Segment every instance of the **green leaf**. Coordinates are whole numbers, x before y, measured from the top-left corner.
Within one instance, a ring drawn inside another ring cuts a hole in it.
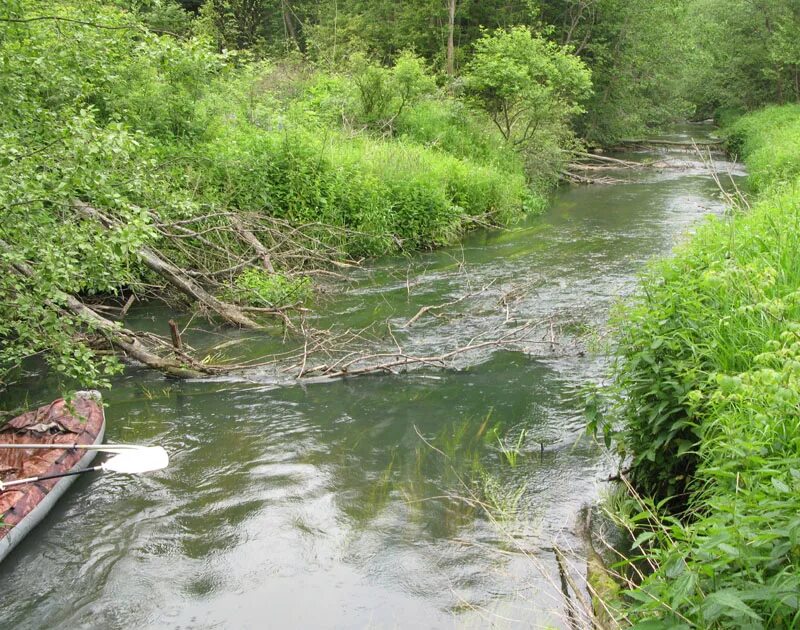
[[[735,619],[744,616],[756,621],[762,621],[761,617],[740,598],[736,591],[730,590],[717,591],[708,595],[702,606],[710,622],[722,616],[727,616]]]
[[[633,549],[640,548],[645,542],[651,539],[656,536],[656,532],[650,531],[646,531],[639,534],[633,542],[631,548]]]
[[[783,493],[788,493],[792,491],[787,484],[777,477],[772,477],[771,480],[773,486],[778,492]]]

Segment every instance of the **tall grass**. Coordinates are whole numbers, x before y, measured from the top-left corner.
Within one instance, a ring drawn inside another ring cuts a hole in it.
[[[192,155],[192,159],[169,159],[173,167],[171,178],[194,192],[195,199],[205,203],[270,214],[298,223],[319,222],[349,229],[350,238],[339,246],[356,255],[380,254],[400,249],[407,250],[433,247],[450,243],[475,224],[505,224],[544,207],[547,185],[532,186],[521,158],[488,127],[488,121],[459,102],[440,94],[431,94],[402,106],[389,78],[375,98],[388,101],[377,105],[371,102],[369,117],[359,95],[343,76],[319,73],[303,66],[288,64],[262,64],[220,77],[198,106],[198,116],[204,121],[205,133],[201,142],[164,144],[164,151],[172,157]],[[388,118],[377,117],[373,110],[391,112]],[[391,71],[374,67],[381,77]]]
[[[755,114],[743,117],[734,122],[727,131],[730,150],[745,157],[750,174],[749,182],[753,189],[761,191],[795,182],[800,170],[800,105],[789,105],[780,107],[769,107]]]
[[[732,210],[728,217],[710,220],[670,259],[656,264],[645,277],[639,299],[617,316],[619,350],[615,372],[618,416],[622,421],[619,442],[631,460],[630,480],[641,499],[628,514],[630,526],[638,531],[637,546],[652,569],[625,593],[620,611],[641,627],[799,627],[800,616],[800,106],[774,107],[742,118],[728,130],[732,146],[743,154],[759,195],[751,211]]]

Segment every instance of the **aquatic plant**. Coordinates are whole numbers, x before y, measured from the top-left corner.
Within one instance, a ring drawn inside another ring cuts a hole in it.
[[[521,453],[521,448],[524,442],[526,433],[526,429],[522,428],[518,434],[516,442],[509,445],[495,432],[501,453],[511,468],[515,468],[517,465],[518,459]]]

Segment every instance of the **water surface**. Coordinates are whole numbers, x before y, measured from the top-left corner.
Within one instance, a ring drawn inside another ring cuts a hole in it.
[[[428,254],[380,259],[355,272],[324,301],[316,325],[338,329],[387,320],[408,352],[439,353],[471,338],[530,320],[542,322],[541,336],[518,348],[488,349],[458,358],[455,369],[296,384],[275,370],[258,369],[233,378],[174,382],[144,370],[129,368],[107,395],[108,440],[164,445],[173,456],[169,469],[143,477],[101,476],[79,480],[51,514],[0,566],[4,624],[21,628],[231,628],[294,627],[341,628],[564,627],[552,545],[580,550],[574,522],[581,507],[595,501],[612,464],[583,434],[581,391],[603,377],[604,358],[586,350],[586,339],[601,339],[611,305],[635,288],[636,275],[653,256],[664,255],[702,216],[723,210],[714,185],[699,162],[684,154],[665,155],[681,167],[614,174],[629,181],[608,186],[568,187],[557,192],[549,211],[508,231],[478,231],[460,245]],[[280,343],[225,331],[194,333],[196,343],[245,338],[236,349],[255,357]],[[486,286],[485,290],[435,317],[427,315],[404,327],[422,306],[450,301]],[[56,393],[43,375],[28,389],[31,402],[48,401]],[[139,312],[137,323],[158,329],[166,317],[162,309]],[[679,139],[708,130],[688,126],[669,137]]]

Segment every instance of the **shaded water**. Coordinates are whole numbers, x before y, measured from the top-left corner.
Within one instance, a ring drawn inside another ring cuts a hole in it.
[[[581,388],[600,379],[605,361],[571,343],[578,333],[600,334],[612,303],[635,288],[635,276],[647,259],[665,253],[702,215],[722,210],[712,181],[689,156],[677,156],[681,169],[620,174],[633,180],[609,186],[565,188],[556,194],[550,211],[508,232],[484,231],[470,235],[460,246],[407,258],[382,259],[354,273],[346,289],[327,299],[318,325],[358,326],[389,318],[402,345],[416,352],[436,352],[519,319],[551,320],[560,345],[535,344],[523,351],[488,349],[460,358],[459,369],[297,384],[256,369],[242,378],[175,383],[143,370],[128,369],[107,395],[108,441],[162,444],[173,454],[170,468],[138,479],[109,476],[80,479],[51,514],[0,567],[2,616],[6,627],[200,628],[499,627],[564,626],[551,545],[579,548],[573,525],[580,507],[596,500],[609,466],[599,449],[582,437]],[[401,328],[423,305],[449,301],[487,284],[487,290],[437,317],[421,317],[412,327]],[[29,393],[36,402],[55,396],[44,376]],[[257,355],[271,344],[251,339],[247,349]],[[697,127],[678,131],[677,138],[707,130]]]

